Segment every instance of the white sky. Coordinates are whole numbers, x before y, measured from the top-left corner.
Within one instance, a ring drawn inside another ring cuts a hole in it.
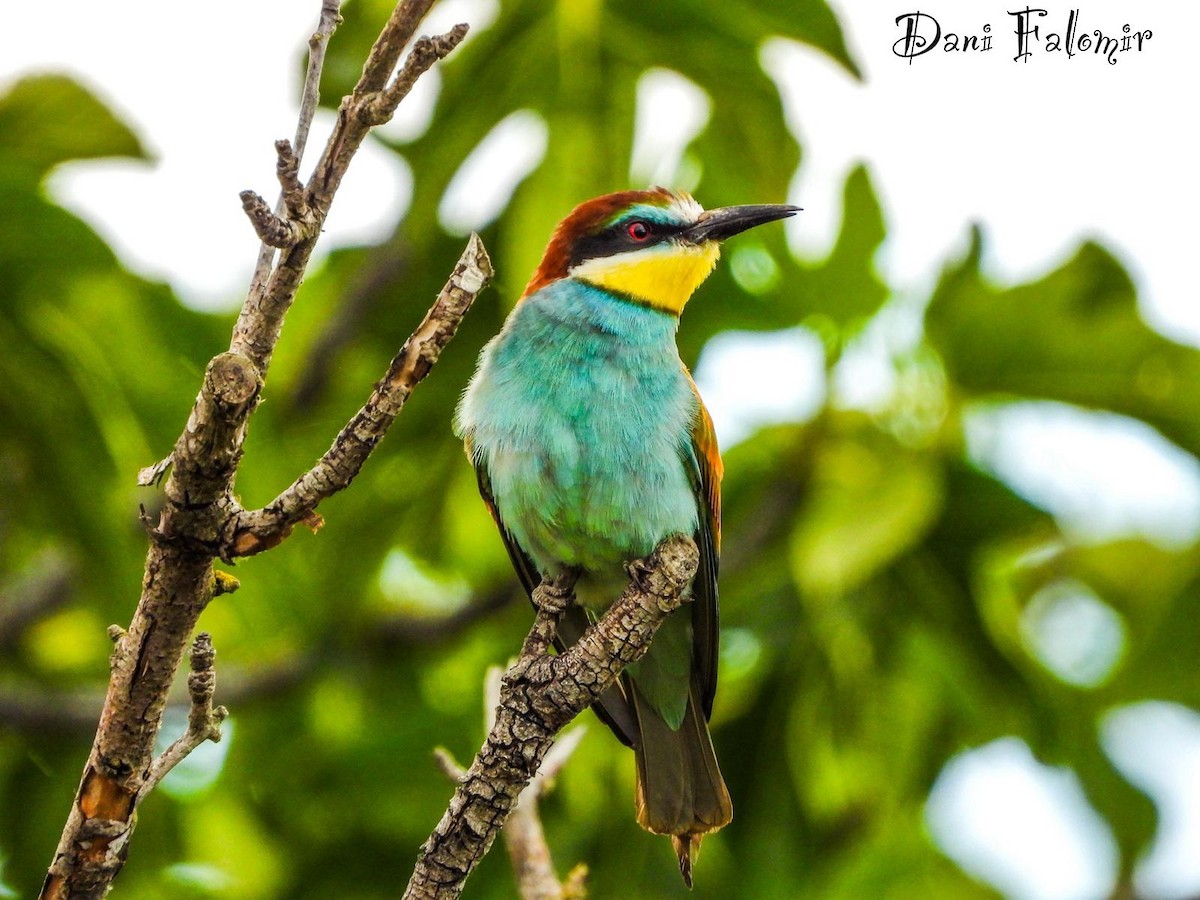
[[[1166,0],[1093,0],[1081,8],[1080,30],[1119,34],[1124,23],[1154,32],[1145,52],[1121,54],[1112,66],[1093,56],[1036,53],[1028,63],[1016,63],[1012,20],[1004,3],[970,0],[920,7],[948,31],[977,33],[990,22],[994,48],[986,54],[946,54],[939,48],[909,63],[890,51],[903,32],[892,20],[916,5],[831,0],[867,80],[858,84],[822,55],[780,41],[767,46],[763,61],[783,86],[791,124],[805,145],[804,163],[788,198],[806,209],[787,226],[800,253],[819,257],[831,245],[839,225],[841,185],[850,166],[865,158],[883,204],[889,235],[877,264],[900,296],[924,296],[945,261],[963,250],[970,222],[985,226],[988,271],[1001,282],[1022,282],[1053,268],[1084,238],[1099,238],[1132,270],[1149,320],[1178,339],[1200,344],[1200,295],[1193,274],[1200,192],[1195,96],[1200,80],[1200,4]],[[231,307],[247,281],[256,252],[236,193],[249,186],[274,200],[272,140],[292,134],[297,100],[297,53],[315,23],[318,2],[242,0],[233,19],[228,9],[125,0],[119,13],[89,0],[10,4],[0,36],[0,90],[20,72],[65,70],[81,78],[133,125],[157,158],[156,165],[91,163],[67,167],[51,183],[56,195],[96,226],[133,269],[170,281],[189,303]],[[1112,847],[1068,776],[1042,768],[1016,740],[999,742],[955,758],[930,807],[930,828],[965,866],[1018,897],[1087,897],[1112,876]],[[1197,467],[1151,436],[1101,420],[1024,410],[975,425],[973,452],[1067,521],[1100,522],[1098,534],[1138,533],[1173,544],[1196,537]],[[822,394],[817,343],[802,334],[783,334],[751,346],[725,338],[697,371],[727,443],[758,421],[811,414]],[[1196,718],[1158,706],[1114,717],[1104,732],[1125,770],[1136,774],[1141,756],[1158,746],[1148,787],[1158,797],[1180,796],[1200,768]],[[411,175],[393,155],[369,144],[350,171],[333,211],[322,247],[376,241],[388,234],[408,203]],[[1198,809],[1165,802],[1164,832],[1141,877],[1147,891],[1162,898],[1200,891]],[[544,131],[517,117],[495,141],[517,169],[534,166],[542,152],[511,152],[513,141],[544,145]],[[681,111],[674,133],[702,128],[708,111],[668,76],[657,80]],[[443,30],[455,21],[495,15],[495,0],[449,0],[425,30]],[[422,84],[393,128],[419,131],[436,91],[436,77]],[[636,161],[637,176],[660,181],[673,154],[671,134],[659,134],[660,158],[642,148]],[[442,220],[460,229],[495,215],[447,197]],[[771,398],[762,389],[780,369],[810,373],[803,388]],[[1064,31],[1070,4],[1047,4],[1042,33]],[[204,237],[203,253],[161,223],[179,220]],[[856,377],[872,382],[869,357]],[[319,147],[328,120],[310,138]]]
[[[769,65],[791,84],[788,105],[808,156],[796,191],[805,198],[806,214],[794,220],[806,243],[819,249],[828,246],[842,172],[851,159],[869,158],[876,183],[882,184],[889,231],[882,267],[893,286],[923,285],[931,269],[964,241],[964,223],[981,220],[987,229],[989,270],[1006,281],[1021,282],[1050,269],[1084,237],[1098,237],[1119,254],[1139,280],[1142,298],[1155,322],[1200,344],[1200,296],[1191,273],[1191,255],[1200,233],[1195,213],[1200,200],[1200,174],[1195,166],[1198,116],[1186,107],[1200,80],[1200,62],[1189,43],[1200,28],[1200,4],[1160,0],[1090,0],[1082,9],[1078,28],[1119,35],[1124,24],[1154,32],[1143,53],[1121,53],[1113,66],[1092,55],[1037,52],[1025,63],[1014,62],[1016,39],[1007,9],[1026,6],[979,1],[908,5],[836,1],[832,4],[849,33],[852,51],[865,70],[867,84],[856,83],[810,51],[768,53]],[[916,8],[936,16],[944,31],[979,33],[984,24],[992,24],[992,49],[984,54],[945,53],[940,47],[910,61],[894,56],[890,47],[904,33],[893,19]],[[1038,20],[1043,32],[1064,32],[1071,4],[1042,4],[1051,14]]]

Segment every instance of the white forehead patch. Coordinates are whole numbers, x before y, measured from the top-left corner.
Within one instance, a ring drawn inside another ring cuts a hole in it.
[[[703,207],[688,194],[682,191],[676,192],[672,191],[673,199],[667,208],[679,216],[681,221],[695,221],[704,211]]]

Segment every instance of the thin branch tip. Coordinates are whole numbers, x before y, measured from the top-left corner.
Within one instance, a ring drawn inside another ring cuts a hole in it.
[[[305,221],[310,217],[311,212],[306,191],[298,176],[300,162],[290,142],[286,138],[275,141],[277,156],[276,173],[281,189],[281,201],[289,219]]]
[[[470,27],[465,23],[459,23],[445,33],[437,36],[423,36],[417,39],[403,65],[389,85],[371,95],[359,108],[359,114],[366,123],[372,126],[380,125],[389,121],[400,103],[407,96],[418,79],[436,63],[450,54],[464,39]]]
[[[434,748],[433,753],[434,762],[438,769],[451,781],[457,784],[465,777],[466,771],[454,757],[447,748],[439,746]]]
[[[465,290],[479,292],[494,276],[494,270],[492,261],[481,238],[476,233],[472,232],[460,261],[462,272],[459,276],[461,285]]]
[[[187,730],[152,762],[148,774],[134,798],[135,808],[174,768],[204,741],[220,742],[222,736],[221,726],[228,716],[227,707],[213,705],[216,683],[214,664],[216,654],[210,633],[200,631],[193,640],[189,654],[190,668],[187,683],[190,703]]]
[[[277,249],[289,249],[310,237],[315,230],[312,222],[285,219],[274,213],[263,198],[253,190],[246,190],[239,193],[244,210],[260,240],[269,247]]]
[[[308,42],[310,54],[317,52],[329,39],[336,28],[342,24],[344,20],[340,13],[341,0],[323,0],[320,23],[317,31],[310,35]]]

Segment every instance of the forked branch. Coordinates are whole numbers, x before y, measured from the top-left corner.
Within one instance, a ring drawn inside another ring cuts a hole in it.
[[[397,69],[400,55],[434,0],[401,0],[375,44],[356,90],[342,101],[337,125],[307,186],[299,183],[299,159],[315,107],[325,45],[340,19],[338,0],[323,0],[320,24],[310,43],[310,63],[295,143],[276,143],[282,202],[274,213],[255,193],[242,196],[259,237],[282,252],[263,251],[227,350],[209,362],[195,405],[170,456],[138,474],[141,484],[158,484],[165,475],[165,502],[157,523],[147,522],[150,544],[140,600],[129,629],[113,628],[112,672],[93,746],[41,894],[44,900],[102,898],[125,862],[138,804],[174,765],[203,740],[216,739],[224,710],[213,706],[212,646],[202,634],[194,643],[190,684],[192,707],[187,733],[156,761],[153,752],[169,690],[200,615],[212,598],[235,588],[235,580],[212,569],[213,558],[231,555],[230,538],[242,533],[243,515],[233,491],[247,425],[260,397],[285,315],[292,304],[342,176],[369,130],[371,118],[360,111],[378,108],[378,96]],[[392,422],[411,389],[427,371],[492,272],[482,247],[475,237],[452,280],[455,290],[446,292],[408,344],[365,410],[364,441],[345,443],[346,464],[331,460],[327,468],[348,483]],[[294,522],[311,515],[311,507],[294,520],[268,517],[267,538],[277,543]],[[435,41],[446,53],[463,38],[465,25]],[[311,495],[299,490],[301,508]]]
[[[429,312],[400,350],[362,408],[343,428],[329,449],[316,464],[263,509],[243,512],[234,520],[235,530],[222,554],[225,558],[256,554],[275,545],[287,537],[300,521],[319,528],[319,519],[314,517],[317,504],[349,485],[402,408],[413,388],[424,378],[454,334],[467,308],[493,275],[489,257],[477,235],[472,235],[455,269]]]

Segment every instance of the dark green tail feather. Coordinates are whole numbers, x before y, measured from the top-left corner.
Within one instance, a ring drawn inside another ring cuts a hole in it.
[[[692,690],[681,727],[673,731],[650,706],[634,685],[631,691],[640,732],[635,748],[637,767],[636,815],[638,824],[652,833],[671,835],[684,881],[690,886],[692,858],[704,835],[720,829],[732,820],[732,802],[720,772],[705,719],[697,714],[696,689]]]

